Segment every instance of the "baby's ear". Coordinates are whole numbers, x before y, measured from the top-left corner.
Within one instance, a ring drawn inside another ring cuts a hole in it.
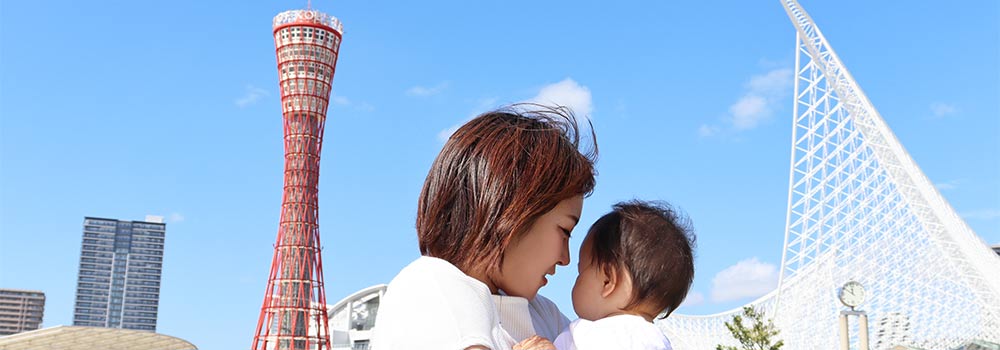
[[[621,275],[620,268],[608,264],[608,265],[601,268],[602,273],[603,285],[601,293],[602,297],[607,298],[614,293],[616,289],[620,287]]]

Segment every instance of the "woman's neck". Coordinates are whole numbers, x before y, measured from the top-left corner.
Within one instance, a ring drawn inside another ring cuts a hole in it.
[[[471,271],[467,272],[463,271],[469,276],[481,282],[487,286],[493,295],[499,295],[499,289],[496,284],[492,280],[485,272],[473,272]]]

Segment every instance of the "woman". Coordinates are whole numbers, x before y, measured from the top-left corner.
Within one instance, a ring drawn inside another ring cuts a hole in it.
[[[511,108],[485,113],[466,123],[452,135],[432,165],[419,198],[416,227],[422,256],[402,270],[390,283],[380,303],[372,345],[375,350],[413,349],[480,349],[505,350],[534,334],[552,339],[569,323],[552,302],[537,295],[537,290],[547,283],[546,276],[554,274],[556,265],[569,265],[568,243],[571,232],[579,220],[583,198],[593,190],[595,182],[596,137],[593,152],[584,155],[579,149],[579,130],[574,117],[564,108],[549,108],[537,105],[518,105]],[[522,111],[527,107],[538,109],[534,111]]]

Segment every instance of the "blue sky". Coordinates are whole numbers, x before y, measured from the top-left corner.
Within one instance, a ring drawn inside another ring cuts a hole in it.
[[[684,2],[434,2],[314,1],[314,7],[341,18],[346,30],[327,122],[319,192],[327,297],[330,303],[368,285],[387,282],[418,254],[413,226],[416,201],[422,181],[448,130],[475,114],[507,103],[553,99],[567,102],[592,118],[601,152],[597,190],[584,204],[583,217],[571,243],[573,260],[586,227],[618,201],[634,198],[667,200],[689,213],[699,234],[693,297],[680,313],[709,314],[738,306],[773,288],[781,255],[787,198],[794,30],[778,1]],[[0,6],[0,288],[43,290],[48,295],[44,326],[71,324],[83,216],[141,220],[149,213],[168,218],[158,331],[184,338],[207,350],[249,347],[262,300],[278,221],[282,181],[281,117],[270,20],[277,12],[305,6],[305,1],[261,2],[3,2]],[[802,3],[916,162],[975,231],[990,244],[1000,244],[1000,5],[993,1],[972,1],[959,6],[934,1],[878,2],[849,0]],[[570,294],[576,268],[563,266],[542,291],[572,317]],[[750,103],[749,96],[765,96],[763,105]]]

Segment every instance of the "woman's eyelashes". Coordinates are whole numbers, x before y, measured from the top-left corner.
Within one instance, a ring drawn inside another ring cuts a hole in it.
[[[560,228],[568,239],[569,238],[571,237],[571,229],[568,229],[561,227]]]

